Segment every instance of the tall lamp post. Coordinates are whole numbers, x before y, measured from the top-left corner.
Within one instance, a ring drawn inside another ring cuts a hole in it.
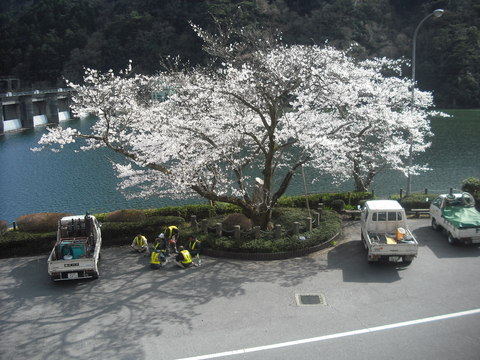
[[[437,9],[432,12],[423,18],[418,24],[414,32],[413,38],[412,59],[412,81],[411,104],[413,110],[415,103],[415,81],[416,59],[416,40],[419,29],[424,22],[428,19],[433,16],[437,18],[442,16],[445,10],[442,9]],[[409,167],[407,179],[407,189],[406,193],[408,196],[411,192],[411,176],[410,169],[413,163],[413,140],[411,136],[409,155]]]

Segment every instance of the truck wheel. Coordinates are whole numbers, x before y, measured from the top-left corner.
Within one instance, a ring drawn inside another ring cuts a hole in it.
[[[448,241],[450,245],[454,245],[458,242],[456,240],[451,233],[448,233]]]
[[[440,231],[441,229],[441,228],[436,221],[435,218],[432,217],[432,221],[431,223],[432,229],[436,231]]]
[[[403,256],[402,259],[403,264],[408,265],[410,265],[412,263],[413,257],[411,256]]]

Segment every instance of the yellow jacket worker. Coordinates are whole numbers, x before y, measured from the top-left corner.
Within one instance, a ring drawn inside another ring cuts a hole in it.
[[[183,268],[187,268],[191,266],[193,262],[192,263],[192,258],[190,253],[187,249],[186,251],[183,246],[179,246],[179,253],[176,257],[175,262],[179,267]]]
[[[148,243],[146,237],[141,234],[138,234],[134,239],[131,245],[132,248],[138,252],[143,252],[147,250],[148,250]]]

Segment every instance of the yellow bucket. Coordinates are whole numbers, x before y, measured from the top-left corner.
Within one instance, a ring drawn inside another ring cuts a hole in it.
[[[406,230],[405,229],[400,227],[401,228],[397,228],[397,241],[403,240],[406,234]]]

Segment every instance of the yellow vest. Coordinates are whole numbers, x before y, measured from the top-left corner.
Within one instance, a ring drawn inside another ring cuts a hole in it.
[[[195,248],[198,242],[199,244],[199,241],[197,240],[195,240],[191,242],[190,241],[189,246],[191,250],[195,250]]]
[[[153,253],[152,251],[151,258],[151,264],[160,264],[159,255],[159,253],[158,253],[154,251]]]
[[[135,239],[138,246],[143,247],[144,241],[145,240],[147,239],[143,236],[137,236]]]
[[[173,234],[174,229],[175,230],[177,230],[179,229],[175,226],[171,226],[167,227],[167,229],[166,234],[167,238],[171,238]]]
[[[183,256],[184,260],[181,261],[181,263],[186,264],[188,264],[192,262],[191,256],[188,250],[182,250],[181,253]]]

